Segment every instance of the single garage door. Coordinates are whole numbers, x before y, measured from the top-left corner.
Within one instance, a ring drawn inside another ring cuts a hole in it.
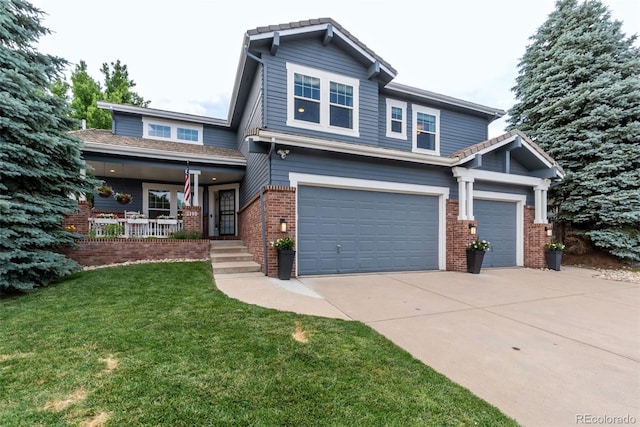
[[[478,223],[478,235],[480,239],[488,240],[492,245],[491,250],[486,253],[483,262],[483,267],[503,267],[516,266],[517,236],[517,227],[516,223],[517,215],[517,204],[513,202],[482,200],[474,199],[474,216]]]
[[[297,256],[300,275],[423,270],[438,268],[438,198],[434,196],[369,191],[308,186],[299,186],[298,191],[298,235]]]

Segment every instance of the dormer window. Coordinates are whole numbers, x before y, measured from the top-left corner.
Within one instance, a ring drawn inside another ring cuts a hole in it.
[[[386,135],[387,137],[405,140],[407,139],[406,126],[407,128],[407,120],[406,116],[407,106],[406,102],[403,102],[391,99],[386,99],[386,114],[387,120]]]
[[[288,91],[287,125],[294,127],[359,137],[359,81],[356,79],[294,64],[287,63]]]
[[[203,126],[198,124],[175,122],[171,122],[150,117],[143,117],[143,138],[166,140],[176,142],[196,144],[203,145],[202,135],[203,131]]]
[[[413,135],[413,151],[429,154],[439,155],[439,133],[440,111],[435,109],[414,105],[412,107],[413,111],[412,120],[414,128]]]

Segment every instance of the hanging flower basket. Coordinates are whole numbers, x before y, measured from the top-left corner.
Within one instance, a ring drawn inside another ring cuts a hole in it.
[[[123,193],[117,193],[115,196],[116,201],[119,203],[124,205],[132,202],[133,198],[131,194]]]
[[[113,190],[110,186],[102,185],[104,186],[100,186],[96,187],[96,191],[97,191],[99,196],[105,198],[109,197],[113,195]]]

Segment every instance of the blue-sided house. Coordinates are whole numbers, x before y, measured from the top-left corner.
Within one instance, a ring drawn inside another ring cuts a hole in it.
[[[326,18],[251,29],[245,34],[228,117],[220,119],[103,102],[97,104],[112,111],[112,131],[86,130],[74,132],[85,141],[84,156],[95,174],[117,190],[135,196],[127,209],[141,212],[153,219],[161,215],[179,215],[182,209],[185,168],[189,162],[193,205],[198,206],[202,232],[211,238],[241,238],[268,275],[276,275],[277,256],[270,243],[286,234],[296,238],[295,272],[300,275],[441,269],[465,270],[465,244],[477,237],[491,241],[494,248],[486,255],[484,266],[543,266],[547,221],[547,191],[552,181],[563,178],[561,167],[525,135],[515,130],[489,140],[488,124],[506,113],[502,110],[395,83],[396,69],[332,19]],[[113,199],[95,197],[95,210],[121,209]]]

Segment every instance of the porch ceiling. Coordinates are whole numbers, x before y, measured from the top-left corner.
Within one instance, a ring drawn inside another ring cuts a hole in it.
[[[147,161],[143,162],[130,159],[84,159],[89,167],[88,172],[99,177],[117,179],[135,179],[153,182],[168,182],[183,183],[186,164],[152,164]],[[190,165],[191,171],[200,170],[199,185],[221,184],[239,182],[244,175],[244,168],[203,165],[195,163]]]

